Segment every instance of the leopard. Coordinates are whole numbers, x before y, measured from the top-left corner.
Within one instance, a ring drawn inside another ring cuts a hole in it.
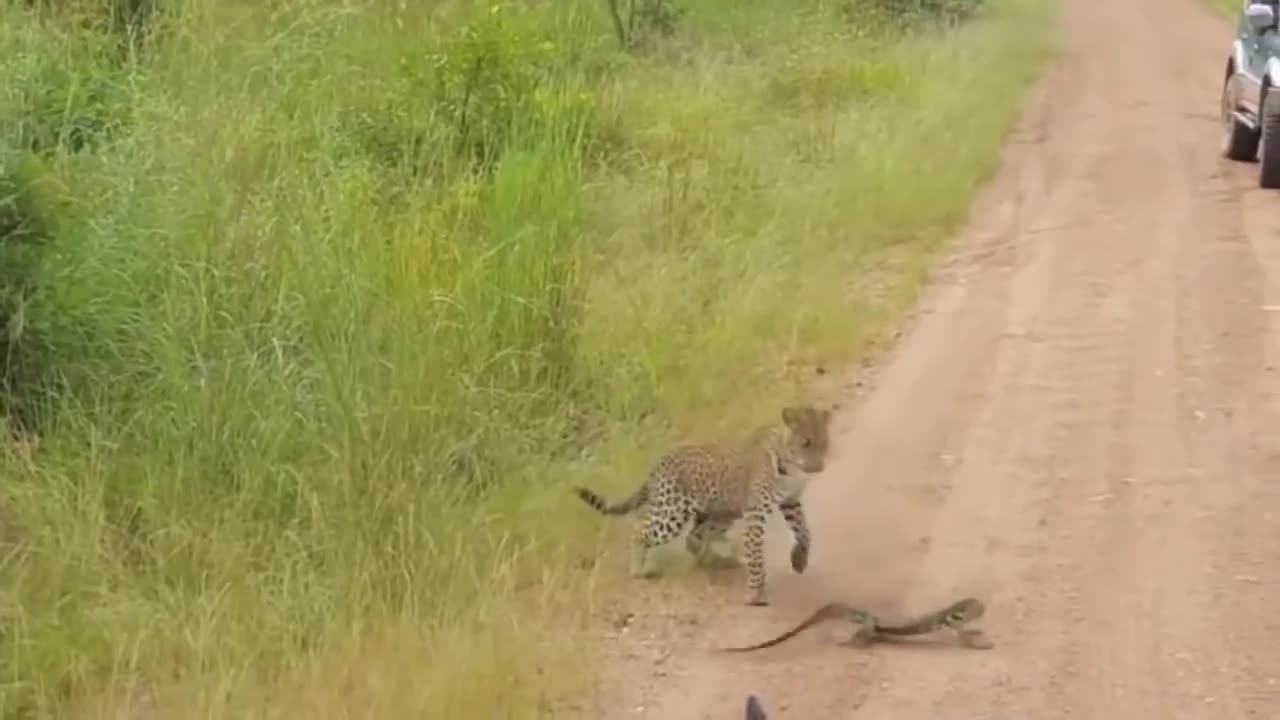
[[[731,441],[679,444],[653,464],[646,480],[632,495],[614,504],[583,486],[573,488],[582,501],[604,515],[625,515],[647,505],[647,515],[633,528],[630,573],[633,578],[654,578],[660,575],[652,560],[653,549],[671,542],[687,528],[686,550],[701,562],[706,560],[710,543],[723,539],[735,521],[743,520],[743,551],[746,561],[746,605],[768,606],[764,554],[767,516],[776,509],[780,512],[795,539],[790,556],[793,571],[804,573],[811,551],[812,535],[801,500],[811,477],[824,471],[828,453],[831,410],[807,405],[783,406],[779,421],[762,425],[740,438]]]

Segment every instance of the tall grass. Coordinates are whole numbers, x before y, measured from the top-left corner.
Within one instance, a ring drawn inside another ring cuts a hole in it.
[[[615,490],[633,484],[652,451],[679,434],[735,430],[805,393],[814,368],[844,362],[871,347],[913,296],[937,247],[990,167],[1023,90],[1047,55],[1050,12],[1035,0],[999,0],[960,28],[898,26],[861,4],[756,0],[690,2],[677,33],[622,54],[598,3],[382,3],[186,0],[164,4],[142,24],[102,14],[93,3],[8,3],[0,25],[0,305],[7,320],[1,391],[16,439],[3,447],[0,516],[0,706],[8,717],[93,716],[150,709],[159,717],[538,717],[591,674],[578,634],[598,599],[581,561],[597,552],[596,520],[564,491],[572,479]]]

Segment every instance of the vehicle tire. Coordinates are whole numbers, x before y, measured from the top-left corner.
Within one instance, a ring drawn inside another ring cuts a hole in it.
[[[1259,186],[1268,189],[1280,188],[1280,93],[1267,92],[1261,104],[1260,118],[1261,136],[1259,155],[1260,162],[1259,179]]]
[[[1223,156],[1234,161],[1251,162],[1257,158],[1260,141],[1260,132],[1240,122],[1234,115],[1235,108],[1229,94],[1231,79],[1229,76],[1223,85],[1221,101],[1221,116],[1223,127],[1221,150]]]

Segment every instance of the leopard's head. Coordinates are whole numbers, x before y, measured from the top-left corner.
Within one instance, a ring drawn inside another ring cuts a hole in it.
[[[816,474],[823,471],[829,445],[828,429],[831,413],[830,409],[819,409],[807,405],[784,407],[781,412],[785,437],[780,453],[780,472],[785,472],[792,468],[796,468],[806,474]]]

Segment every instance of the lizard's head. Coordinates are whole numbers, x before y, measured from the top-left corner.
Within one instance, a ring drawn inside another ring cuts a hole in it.
[[[745,720],[767,720],[767,716],[759,699],[753,694],[747,697],[745,709]]]
[[[968,597],[954,603],[948,608],[945,614],[947,624],[961,624],[975,620],[982,617],[985,611],[985,606],[979,599]]]

